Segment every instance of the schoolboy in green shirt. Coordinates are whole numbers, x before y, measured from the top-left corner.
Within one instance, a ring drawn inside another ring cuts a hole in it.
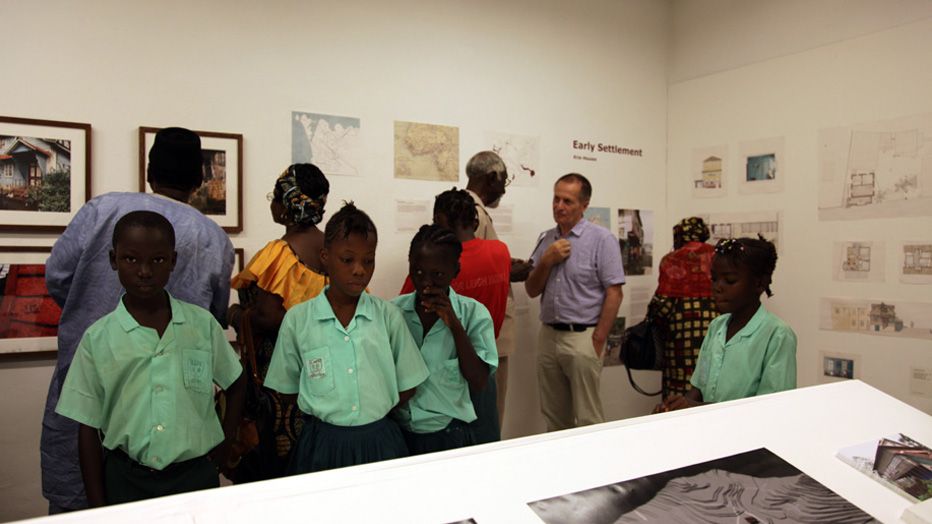
[[[396,415],[405,432],[406,441],[411,454],[418,454],[457,448],[474,444],[467,423],[477,420],[477,414],[469,393],[483,390],[498,363],[493,320],[486,307],[474,299],[457,294],[449,285],[460,271],[459,262],[462,246],[455,232],[437,225],[424,225],[412,239],[409,255],[409,276],[416,292],[396,297],[392,302],[400,307],[410,330],[431,373],[426,382],[420,386],[412,399],[397,410]]]
[[[767,310],[759,301],[762,293],[772,296],[770,286],[777,258],[775,245],[762,238],[756,239],[746,238],[722,240],[717,244],[712,264],[712,291],[717,310],[722,314],[709,325],[691,381],[692,388],[685,395],[673,394],[656,407],[655,412],[675,410],[711,402],[721,402],[796,388],[796,335],[787,324]]]
[[[303,428],[294,448],[288,470],[292,475],[407,456],[408,452],[399,428],[387,415],[396,405],[409,401],[417,386],[427,378],[428,371],[397,307],[365,292],[374,271],[377,231],[369,216],[349,202],[330,219],[325,229],[321,261],[330,279],[330,284],[318,297],[292,307],[284,317],[264,385],[285,395],[297,395],[297,404],[305,415]]]
[[[79,459],[90,507],[131,501],[219,486],[217,464],[224,464],[228,441],[239,423],[244,391],[242,368],[220,325],[207,310],[172,298],[164,289],[176,262],[173,227],[162,215],[148,211],[135,211],[123,216],[115,225],[110,260],[126,292],[113,312],[99,319],[85,332],[63,386],[56,412],[79,422]],[[227,391],[227,409],[222,426],[216,414],[213,397],[215,383]]]

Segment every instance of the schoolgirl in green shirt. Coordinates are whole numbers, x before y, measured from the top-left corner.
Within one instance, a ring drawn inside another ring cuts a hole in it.
[[[240,422],[244,393],[242,368],[220,325],[207,310],[175,299],[164,290],[176,262],[174,231],[170,222],[162,215],[149,211],[134,211],[123,216],[114,227],[110,262],[125,290],[116,310],[95,322],[85,332],[65,380],[55,412],[79,422],[78,451],[86,494],[91,507],[132,501],[219,486],[218,465],[224,464],[230,441]],[[227,391],[227,409],[221,425],[214,406],[214,383]]]
[[[264,385],[285,395],[296,395],[298,406],[304,414],[303,428],[293,449],[288,469],[289,474],[305,473],[407,456],[408,451],[397,423],[386,416],[393,408],[408,401],[429,373],[397,307],[366,292],[374,271],[377,231],[368,215],[349,202],[330,219],[325,229],[320,260],[331,282],[323,293],[308,301],[293,306],[284,316]]]
[[[467,425],[478,417],[469,393],[481,391],[487,384],[498,363],[493,321],[486,307],[474,299],[458,294],[449,286],[460,270],[459,260],[463,248],[455,232],[437,225],[424,225],[412,240],[409,253],[409,276],[416,292],[396,297],[392,302],[400,307],[410,330],[430,371],[430,376],[409,402],[397,410],[397,417],[402,426],[410,454],[419,454],[467,446],[475,443]]]
[[[790,327],[761,304],[760,297],[763,292],[772,297],[770,286],[777,258],[775,246],[761,236],[759,239],[745,238],[720,240],[716,246],[711,269],[713,298],[720,315],[709,325],[691,381],[692,388],[684,395],[675,394],[667,398],[656,408],[654,412],[670,411],[712,402],[721,402],[796,388],[796,351],[797,337]]]

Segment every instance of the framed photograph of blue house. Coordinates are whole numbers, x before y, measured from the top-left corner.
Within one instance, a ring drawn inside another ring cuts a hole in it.
[[[91,170],[91,128],[90,124],[0,116],[0,232],[62,232],[80,207],[90,198]]]
[[[192,195],[188,203],[216,222],[228,233],[238,233],[242,231],[243,225],[242,172],[243,136],[239,134],[198,131],[193,131],[201,138],[203,183]],[[139,127],[139,192],[152,192],[146,181],[148,161],[148,153],[160,128],[150,127]]]

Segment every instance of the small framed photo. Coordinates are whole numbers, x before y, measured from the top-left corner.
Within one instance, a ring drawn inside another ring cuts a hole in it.
[[[91,124],[19,118],[0,116],[0,232],[62,232],[83,204],[91,197]]]
[[[45,264],[52,247],[0,246],[0,329],[0,354],[16,354],[57,351],[57,332],[61,309],[48,293],[45,282]]]
[[[198,131],[193,131],[200,137],[202,148],[204,181],[202,185],[192,196],[188,203],[219,224],[228,233],[240,233],[243,228],[243,200],[242,196],[243,176],[243,136],[238,134]],[[152,192],[146,181],[148,162],[148,153],[160,128],[148,127],[139,127],[139,192]]]
[[[822,351],[819,355],[820,361],[820,373],[819,382],[823,383],[860,378],[860,355],[843,353]]]

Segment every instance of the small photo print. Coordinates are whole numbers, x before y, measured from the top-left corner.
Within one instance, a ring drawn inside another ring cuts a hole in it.
[[[823,357],[823,375],[830,377],[835,377],[848,379],[852,379],[854,376],[854,360],[841,358],[827,357]]]
[[[694,197],[719,197],[725,195],[727,170],[726,168],[728,148],[725,144],[719,146],[702,148],[693,150],[690,168],[690,180]]]
[[[746,172],[746,180],[750,182],[757,181],[773,180],[776,179],[777,173],[776,155],[772,153],[761,155],[747,157]]]
[[[819,355],[819,383],[826,383],[860,378],[860,355],[851,354],[836,352],[830,352],[822,351]]]
[[[784,159],[784,137],[771,138],[744,142],[740,144],[739,168],[739,193],[746,194],[782,192],[786,175],[786,165]]]
[[[71,212],[71,140],[29,136],[18,136],[0,135],[0,210],[51,212]]]

